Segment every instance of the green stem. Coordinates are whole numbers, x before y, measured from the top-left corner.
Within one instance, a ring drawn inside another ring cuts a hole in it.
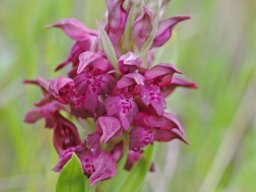
[[[123,136],[124,147],[122,148],[124,149],[122,158],[120,160],[117,165],[118,172],[122,170],[124,167],[128,156],[129,146],[129,135],[126,131]]]

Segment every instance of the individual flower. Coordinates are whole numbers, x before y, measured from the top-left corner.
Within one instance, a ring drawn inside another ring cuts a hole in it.
[[[57,101],[50,101],[41,106],[36,106],[36,108],[32,110],[27,112],[24,119],[25,122],[28,123],[32,124],[36,122],[41,119],[44,119],[45,121],[45,127],[48,128],[53,128],[56,124],[55,118],[55,114],[61,110],[65,110],[65,106],[59,102]]]
[[[111,68],[110,64],[107,60],[102,57],[94,59],[92,59],[90,63],[86,63],[84,62],[88,62],[88,52],[84,52],[84,53],[80,55],[80,62],[79,66],[78,71],[79,72],[74,79],[75,87],[76,87],[77,97],[81,98],[75,103],[74,104],[77,109],[78,105],[83,105],[79,107],[81,107],[85,109],[87,111],[92,114],[96,111],[100,104],[99,103],[99,96],[102,95],[108,94],[113,89],[115,81],[112,75],[107,73]]]
[[[105,27],[106,32],[107,32],[112,43],[114,47],[117,54],[119,54],[118,46],[122,35],[124,31],[125,26],[128,14],[128,13],[124,8],[123,6],[124,0],[107,0],[107,10],[108,8],[107,15],[107,23]]]
[[[165,112],[162,116],[153,115],[143,112],[141,112],[137,114],[134,124],[137,126],[131,131],[130,138],[130,148],[135,150],[139,150],[144,147],[148,145],[153,143],[154,141],[167,142],[172,140],[176,138],[181,140],[186,143],[188,143],[184,137],[184,130],[183,128],[177,119],[173,114]]]
[[[76,41],[74,45],[72,47],[68,57],[64,62],[60,64],[56,67],[56,71],[59,70],[67,65],[71,62],[72,62],[73,66],[77,66],[79,62],[79,55],[85,51],[92,50],[90,49],[95,49],[96,43],[97,43],[98,35],[97,31],[90,29],[85,26],[79,21],[73,18],[68,18],[70,19],[64,19],[53,24],[48,26],[49,27],[54,27],[62,29],[67,36]]]
[[[64,166],[72,156],[72,153],[75,153],[79,158],[80,159],[84,174],[88,177],[91,184],[93,186],[96,182],[100,181],[113,177],[116,173],[116,162],[114,158],[109,153],[102,151],[98,154],[94,154],[91,150],[86,147],[85,144],[79,144],[81,145],[74,146],[67,149],[61,152],[58,160],[57,164],[53,170],[59,172],[61,171]]]

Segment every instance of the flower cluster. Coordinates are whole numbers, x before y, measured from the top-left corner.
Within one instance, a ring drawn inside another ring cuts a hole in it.
[[[165,111],[166,105],[165,98],[171,94],[177,87],[196,88],[195,84],[187,81],[178,76],[181,72],[173,64],[163,63],[153,66],[155,48],[162,46],[171,38],[174,26],[180,22],[190,18],[186,16],[175,17],[160,19],[165,5],[154,1],[147,2],[127,0],[107,0],[107,11],[104,25],[98,24],[98,30],[89,29],[76,19],[65,19],[48,26],[59,28],[69,37],[75,41],[67,59],[57,66],[56,70],[69,67],[67,75],[48,80],[40,77],[35,80],[26,80],[25,83],[37,85],[43,91],[43,98],[34,104],[36,108],[26,113],[25,122],[34,123],[40,119],[45,119],[45,127],[53,130],[53,143],[60,157],[54,170],[59,172],[74,153],[79,157],[84,173],[89,179],[92,185],[100,181],[113,177],[117,171],[116,164],[122,157],[126,148],[128,156],[125,169],[130,170],[134,164],[141,156],[145,147],[156,141],[167,142],[176,138],[186,142],[183,128],[173,114]],[[85,130],[86,136],[81,139],[78,129],[82,128],[81,124]],[[124,142],[125,138],[128,142],[128,147]]]

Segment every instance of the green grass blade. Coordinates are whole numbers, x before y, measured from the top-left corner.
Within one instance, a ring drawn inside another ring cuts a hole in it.
[[[135,192],[141,189],[141,188],[144,183],[145,178],[149,170],[151,163],[151,158],[152,160],[154,146],[152,145],[151,145],[146,148],[142,157],[132,169],[129,174],[125,182],[121,188],[121,191],[124,192]]]

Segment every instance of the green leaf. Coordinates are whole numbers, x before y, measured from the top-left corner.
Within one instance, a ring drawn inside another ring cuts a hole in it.
[[[124,183],[121,188],[122,190],[122,192],[134,192],[139,191],[142,187],[143,183],[144,185],[145,178],[149,170],[151,164],[151,160],[153,155],[153,150],[154,146],[152,145],[151,145],[146,148],[142,157],[141,158],[134,167],[133,167]]]
[[[73,152],[72,157],[63,168],[58,178],[56,189],[56,192],[84,192],[85,190],[85,185],[84,178],[85,178],[83,174],[82,169],[79,158],[78,158]]]
[[[97,23],[99,31],[100,38],[100,42],[102,46],[103,50],[105,53],[108,59],[113,65],[115,70],[118,70],[118,62],[115,52],[115,50],[111,41],[109,38],[108,34],[106,32],[103,28],[99,23]]]

